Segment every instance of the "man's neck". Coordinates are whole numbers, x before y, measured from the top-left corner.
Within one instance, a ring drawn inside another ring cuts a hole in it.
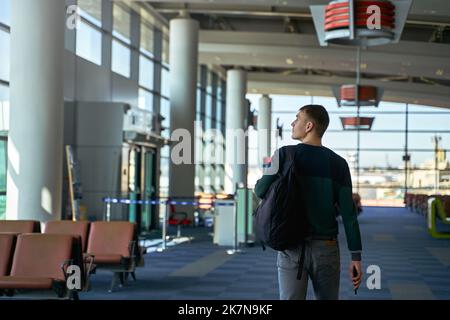
[[[322,146],[322,142],[320,138],[308,138],[310,137],[306,138],[302,141],[302,143],[315,146]]]

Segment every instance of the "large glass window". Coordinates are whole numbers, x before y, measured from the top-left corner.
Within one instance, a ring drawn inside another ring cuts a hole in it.
[[[0,220],[5,219],[6,199],[6,183],[7,161],[7,141],[6,134],[9,129],[9,88],[5,86],[0,85]]]
[[[149,26],[149,25],[145,23],[141,23],[140,45],[142,52],[151,57],[153,57],[154,47],[154,33],[153,26]]]
[[[82,21],[79,28],[77,29],[76,52],[77,55],[89,61],[98,65],[101,65],[102,61],[102,57],[101,42],[102,36],[101,31],[93,27],[86,22]]]
[[[78,0],[78,5],[80,9],[80,16],[84,19],[85,19],[92,24],[98,27],[102,26],[101,22],[102,14],[102,0]]]
[[[10,105],[9,98],[9,88],[6,86],[0,85],[0,132],[4,132],[9,131],[9,109]]]
[[[7,24],[5,25],[10,25],[10,12],[11,0],[0,0],[0,23]]]
[[[161,95],[168,98],[170,97],[170,79],[169,70],[165,68],[163,68],[161,74]]]
[[[114,39],[112,43],[112,71],[117,73],[125,77],[130,78],[130,66],[131,52],[129,48],[118,41]]]
[[[113,9],[113,36],[127,43],[130,43],[131,23],[131,18],[130,13],[126,10],[120,5],[114,2]]]
[[[80,9],[80,15],[82,19],[76,35],[76,54],[81,57],[89,61],[98,65],[101,65],[102,61],[102,51],[101,44],[102,46],[101,20],[102,14],[101,9],[102,7],[101,0],[78,0],[78,5]]]
[[[406,182],[410,193],[431,194],[435,193],[450,194],[450,163],[447,156],[450,149],[450,134],[449,129],[450,113],[447,109],[402,104],[398,103],[382,102],[378,108],[370,107],[361,107],[360,112],[361,117],[374,117],[372,130],[343,130],[340,117],[357,117],[356,108],[346,107],[339,108],[334,98],[272,95],[272,128],[275,129],[277,119],[284,125],[283,138],[272,135],[272,154],[278,147],[299,143],[291,139],[290,124],[294,118],[299,106],[311,103],[324,105],[330,116],[330,125],[323,139],[323,144],[347,160],[352,175],[353,191],[361,195],[363,205],[387,205],[402,206]],[[249,173],[249,184],[253,185],[262,173],[255,174],[255,170],[260,170],[250,154]],[[257,154],[257,140],[250,135],[250,151]],[[260,95],[248,95],[254,106],[258,107]],[[406,125],[406,111],[408,107],[408,129]]]
[[[139,85],[146,88],[146,89],[153,90],[154,74],[154,62],[151,60],[142,55],[140,57],[139,81]]]
[[[113,5],[113,31],[112,54],[112,71],[117,73],[123,76],[128,78],[130,77],[131,59],[130,39],[131,27],[131,14],[120,5],[115,3]]]
[[[164,65],[168,66],[169,64],[169,40],[167,34],[168,34],[168,30],[164,28],[163,30],[163,34],[162,49],[162,61]]]
[[[10,77],[10,70],[9,72],[10,64],[10,34],[0,29],[0,80],[7,81],[9,81]]]
[[[5,215],[6,211],[6,197],[7,163],[7,139],[5,135],[1,134],[0,137],[0,220],[6,219]]]
[[[168,138],[170,137],[170,104],[169,100],[163,98],[161,99],[160,112],[161,114],[164,119],[162,122],[162,126],[164,127],[164,131],[162,131],[162,136]]]
[[[144,89],[140,88],[139,91],[139,98],[138,107],[147,111],[153,112],[153,94],[150,92]]]

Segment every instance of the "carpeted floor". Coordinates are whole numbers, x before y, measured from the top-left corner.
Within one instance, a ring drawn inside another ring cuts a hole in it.
[[[130,281],[126,286],[119,288],[113,293],[108,293],[112,273],[98,271],[92,278],[92,291],[80,295],[80,299],[156,299],[160,300],[175,299],[185,300],[198,299],[278,299],[278,288],[276,264],[276,252],[271,250],[262,251],[261,247],[244,248],[245,253],[231,256],[226,254],[226,247],[218,247],[212,243],[211,229],[199,228],[183,229],[183,235],[191,235],[195,237],[194,241],[176,245],[161,253],[155,252],[148,253],[145,257],[145,267],[137,269],[137,282]],[[450,240],[437,240],[430,237],[426,230],[426,221],[424,217],[403,208],[384,208],[366,207],[359,219],[363,241],[363,269],[373,264],[381,268],[381,289],[368,290],[366,281],[370,274],[366,274],[361,288],[355,297],[347,272],[350,257],[348,252],[342,223],[340,223],[341,269],[340,299],[450,299]],[[315,299],[310,286],[307,299]]]

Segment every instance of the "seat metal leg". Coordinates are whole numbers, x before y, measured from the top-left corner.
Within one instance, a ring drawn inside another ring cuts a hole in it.
[[[115,272],[113,273],[113,277],[112,279],[110,288],[109,293],[112,293],[114,290],[116,284],[119,279],[120,282],[120,272]]]

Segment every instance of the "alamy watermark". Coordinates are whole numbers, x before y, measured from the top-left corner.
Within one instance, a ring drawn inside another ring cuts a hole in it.
[[[366,270],[366,273],[371,275],[367,278],[366,283],[366,285],[369,290],[380,290],[381,288],[381,268],[377,265],[369,265]]]
[[[369,30],[381,30],[381,10],[379,6],[377,5],[370,5],[369,7],[368,5],[366,12],[369,16],[367,18],[366,25]]]
[[[80,10],[79,6],[77,5],[70,5],[69,7],[68,5],[66,12],[67,16],[66,21],[66,27],[70,30],[80,29],[79,28],[81,23]]]

